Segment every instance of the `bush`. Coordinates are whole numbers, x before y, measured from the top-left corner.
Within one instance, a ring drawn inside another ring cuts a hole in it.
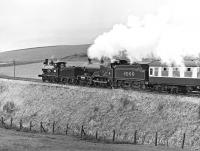
[[[130,102],[130,101],[128,97],[123,97],[123,99],[122,97],[120,101],[121,103],[123,108],[124,108],[131,103]]]
[[[15,102],[6,102],[6,103],[3,107],[3,111],[10,114],[13,113],[16,108],[15,104],[13,103]]]
[[[137,107],[134,101],[131,101],[129,97],[125,96],[126,97],[122,97],[120,100],[121,108],[122,111],[123,109],[130,110],[136,110],[137,108]]]
[[[163,102],[159,102],[158,106],[157,107],[157,111],[159,112],[163,111],[164,107],[165,106]]]
[[[3,93],[6,89],[7,88],[3,85],[0,85],[0,93]]]

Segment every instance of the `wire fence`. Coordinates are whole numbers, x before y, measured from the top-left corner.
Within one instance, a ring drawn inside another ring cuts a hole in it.
[[[152,132],[151,138],[147,138],[147,134],[146,136],[143,131],[139,130],[134,130],[130,135],[132,136],[125,140],[121,138],[119,134],[122,132],[120,132],[115,129],[102,132],[100,129],[90,130],[88,130],[87,126],[82,125],[78,125],[67,123],[65,128],[64,129],[59,127],[55,121],[51,122],[53,123],[48,123],[48,127],[45,122],[39,121],[41,122],[37,122],[29,121],[29,123],[23,123],[22,119],[18,121],[13,119],[12,117],[8,119],[6,119],[3,117],[1,117],[0,125],[2,128],[11,129],[24,132],[41,133],[45,134],[62,135],[68,135],[80,137],[81,139],[93,141],[98,142],[110,143],[121,144],[126,144],[143,145],[145,141],[146,138],[152,141],[147,144],[152,144],[156,146],[161,145],[159,146],[164,146],[169,147],[169,142],[167,137],[162,137],[162,134],[159,134],[159,132]],[[184,149],[185,147],[186,133],[182,134],[181,142],[179,146],[180,148]]]

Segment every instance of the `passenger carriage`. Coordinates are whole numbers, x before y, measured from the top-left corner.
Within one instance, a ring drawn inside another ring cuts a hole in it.
[[[164,91],[165,90],[173,93],[184,92],[184,93],[192,91],[199,91],[200,89],[200,67],[195,64],[187,64],[187,62],[185,67],[173,67],[161,66],[163,65],[158,66],[150,65],[149,70],[149,84],[150,88],[160,91]]]

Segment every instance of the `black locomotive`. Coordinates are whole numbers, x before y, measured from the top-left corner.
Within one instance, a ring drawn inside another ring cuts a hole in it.
[[[118,88],[144,89],[160,91],[167,91],[170,93],[180,93],[178,92],[184,93],[196,91],[200,92],[200,69],[198,66],[180,67],[169,67],[160,65],[156,65],[149,62],[142,62],[134,63],[130,64],[127,60],[117,60],[112,63],[105,65],[99,65],[99,67],[94,67],[90,66],[84,67],[70,66],[66,66],[66,63],[61,61],[57,62],[53,62],[46,59],[44,63],[43,72],[39,77],[42,77],[42,81],[51,82],[67,84],[81,85],[85,85],[97,87]]]
[[[42,68],[43,74],[39,75],[40,78],[41,76],[43,81],[61,83],[66,83],[78,85],[80,84],[83,85],[95,86],[106,87],[124,87],[143,88],[145,87],[149,80],[149,65],[147,64],[139,64],[135,63],[133,64],[129,64],[128,61],[124,60],[117,60],[114,62],[107,65],[100,65],[99,68],[89,67],[83,67],[69,66],[67,67],[65,62],[54,62],[50,61],[50,63],[47,58],[44,63],[44,67]]]

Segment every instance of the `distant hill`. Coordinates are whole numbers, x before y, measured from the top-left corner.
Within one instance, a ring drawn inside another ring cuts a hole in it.
[[[84,56],[86,57],[88,47],[91,45],[87,44],[84,44],[86,45],[64,45],[54,46],[40,47],[23,49],[10,51],[0,53],[0,62],[9,62],[14,60],[17,62],[37,62],[45,59],[46,58],[59,58],[57,59],[65,58],[65,59],[69,57],[70,56],[76,56],[78,57],[80,53],[80,56]]]

